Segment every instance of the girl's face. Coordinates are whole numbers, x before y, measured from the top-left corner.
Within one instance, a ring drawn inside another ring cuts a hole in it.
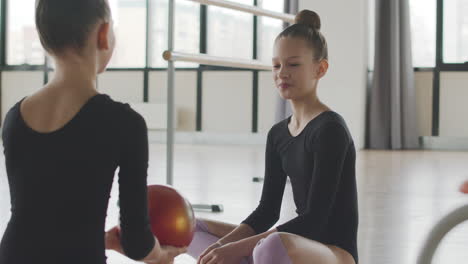
[[[112,56],[115,46],[115,34],[113,28],[113,22],[111,19],[110,22],[107,22],[100,25],[98,31],[98,47],[97,58],[97,74],[104,72]]]
[[[328,68],[328,62],[324,60],[317,62],[314,58],[313,50],[308,46],[305,40],[299,38],[283,37],[275,42],[273,58],[272,60],[273,66],[273,77],[277,88],[281,97],[285,99],[298,100],[309,98],[316,95],[316,89],[318,80],[324,76]]]

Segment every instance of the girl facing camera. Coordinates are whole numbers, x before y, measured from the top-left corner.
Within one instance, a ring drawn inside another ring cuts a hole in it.
[[[315,263],[328,264],[358,264],[357,242],[358,212],[355,167],[356,154],[354,144],[344,119],[320,100],[317,95],[318,83],[326,74],[329,66],[327,43],[320,30],[321,24],[319,16],[313,11],[303,10],[296,17],[296,22],[279,34],[274,43],[273,66],[273,76],[278,92],[282,98],[289,100],[294,114],[272,127],[268,134],[266,150],[265,178],[262,195],[258,207],[238,226],[207,220],[198,219],[196,237],[188,249],[189,254],[197,258],[199,264],[213,264],[220,263],[291,264]],[[282,200],[287,178],[290,178],[298,216],[284,223],[272,228],[279,219]]]

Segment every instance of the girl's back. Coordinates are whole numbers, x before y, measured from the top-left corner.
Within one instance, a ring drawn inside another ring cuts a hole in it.
[[[69,122],[56,130],[49,132],[39,132],[28,126],[21,113],[21,100],[8,112],[3,128],[3,138],[7,171],[10,185],[12,216],[0,247],[0,263],[32,263],[40,259],[46,260],[50,263],[105,263],[104,248],[104,226],[108,200],[115,170],[120,165],[120,173],[121,199],[136,206],[145,197],[140,197],[131,182],[138,178],[141,183],[146,181],[147,158],[147,132],[144,120],[126,105],[115,102],[107,96],[99,94],[90,98]],[[128,209],[123,205],[123,218],[136,219],[140,216],[131,215],[139,208]],[[125,181],[133,176],[132,181]],[[145,193],[143,188],[140,193]]]
[[[175,257],[186,250],[167,246],[162,247],[152,233],[149,223],[146,188],[148,161],[148,147],[147,128],[144,119],[126,104],[116,102],[96,90],[97,75],[104,71],[112,55],[115,44],[110,8],[107,0],[36,0],[36,26],[43,46],[54,61],[55,73],[52,81],[36,93],[18,102],[8,113],[4,123],[2,133],[11,200],[11,218],[0,245],[0,264],[61,263],[105,263],[105,248],[115,250],[133,259],[162,263],[171,263]],[[107,207],[114,174],[118,166],[119,172],[120,226],[104,232]]]

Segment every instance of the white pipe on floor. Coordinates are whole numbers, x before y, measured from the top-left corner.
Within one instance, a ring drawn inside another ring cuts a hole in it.
[[[468,204],[455,210],[440,220],[434,227],[430,232],[424,244],[421,252],[418,258],[417,264],[431,264],[435,252],[441,241],[449,231],[459,224],[463,222],[468,220]]]

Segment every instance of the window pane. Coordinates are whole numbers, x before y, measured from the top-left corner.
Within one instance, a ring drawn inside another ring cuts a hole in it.
[[[414,67],[435,67],[436,34],[436,0],[410,0],[410,19],[412,34],[411,38],[412,40],[413,61]]]
[[[444,33],[443,40],[443,60],[447,63],[464,63],[468,61],[468,0],[444,0],[444,18],[443,29]]]
[[[199,53],[200,12],[200,4],[187,1],[175,1],[176,5],[175,12],[174,50],[189,53]],[[167,67],[167,63],[162,57],[162,53],[167,50],[168,34],[168,0],[151,0],[151,13],[152,15],[150,19],[151,28],[150,41],[150,61],[152,67]],[[198,67],[199,64],[183,62],[177,62],[176,67]]]
[[[14,65],[26,64],[37,65],[43,64],[45,53],[41,45],[35,25],[35,0],[14,0],[8,1],[7,18],[7,64]]]
[[[263,9],[271,10],[272,11],[284,13],[284,0],[259,0],[259,6],[260,4]]]
[[[208,30],[208,54],[215,56],[241,58],[248,59],[252,59],[253,53],[253,15],[237,11],[224,8],[209,6],[208,9],[208,16],[207,20]],[[252,4],[253,0],[239,0],[234,2],[245,4]]]
[[[116,36],[116,47],[112,58],[109,64],[109,67],[120,68],[145,67],[146,47],[146,0],[109,0],[110,5],[112,10],[112,14],[114,22],[114,28]]]
[[[259,55],[258,59],[266,63],[271,63],[274,41],[278,34],[282,31],[283,27],[283,21],[278,19],[260,16],[258,21],[259,21],[258,37],[259,43],[258,42]],[[274,11],[283,13],[284,4],[284,0],[264,0],[261,4],[261,8]]]
[[[368,27],[369,33],[368,38],[369,36],[368,43],[369,46],[368,51],[368,69],[371,71],[375,70],[374,69],[375,47],[375,1],[377,0],[369,0],[368,5]]]
[[[413,64],[414,67],[435,67],[436,32],[436,0],[410,0],[410,13],[411,33]],[[375,13],[376,11],[375,0],[369,0],[369,7],[369,69],[373,70],[374,66],[375,48]]]

